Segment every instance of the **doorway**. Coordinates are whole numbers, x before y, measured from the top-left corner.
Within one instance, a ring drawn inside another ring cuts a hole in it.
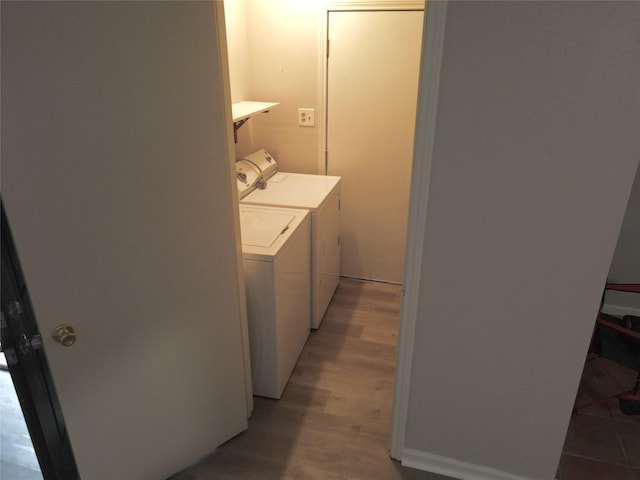
[[[0,478],[18,478],[26,480],[43,480],[42,475],[24,417],[8,368],[4,354],[0,352],[0,446]]]
[[[407,221],[423,20],[424,10],[407,10],[329,11],[327,17],[328,55],[326,69],[326,174],[341,176],[343,185],[341,236],[341,272],[343,276],[402,284],[404,265]]]
[[[1,208],[1,237],[2,319],[0,332],[3,364],[7,371],[0,371],[2,386],[2,451],[0,469],[3,475],[24,479],[61,478],[72,480],[78,478],[77,470],[65,424],[47,360],[42,349],[42,339],[39,332],[26,283],[22,271],[3,204]]]

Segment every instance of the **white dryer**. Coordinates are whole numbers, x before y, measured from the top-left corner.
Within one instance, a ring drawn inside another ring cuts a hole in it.
[[[311,211],[311,328],[318,329],[338,283],[340,270],[340,209],[341,177],[331,176],[278,172],[276,160],[265,150],[261,149],[236,162],[237,183],[241,204],[247,204],[305,209]]]
[[[310,317],[309,307],[310,297],[310,216],[309,211],[239,205],[244,276],[246,292],[253,391],[254,395],[276,398],[280,398],[308,337]]]

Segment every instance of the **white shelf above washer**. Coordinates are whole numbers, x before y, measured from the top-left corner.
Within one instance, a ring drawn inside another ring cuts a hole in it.
[[[260,113],[267,112],[273,107],[279,105],[278,103],[268,102],[243,101],[232,104],[232,115],[234,124],[240,121],[247,119],[252,116]]]

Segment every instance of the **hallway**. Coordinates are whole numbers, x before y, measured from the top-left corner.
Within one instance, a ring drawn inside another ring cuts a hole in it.
[[[345,479],[376,480],[446,480],[447,477],[402,467],[388,456],[388,451],[401,287],[393,285],[352,280],[342,278],[319,331],[312,332],[282,397],[279,401],[255,397],[255,407],[248,430],[221,447],[212,455],[175,476],[170,480],[274,480],[278,479],[315,480]]]

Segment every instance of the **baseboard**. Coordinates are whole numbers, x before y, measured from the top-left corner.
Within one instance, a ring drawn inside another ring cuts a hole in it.
[[[602,308],[602,312],[612,315],[621,317],[625,315],[629,315],[640,316],[640,308],[629,306],[623,305],[609,304],[605,303]]]
[[[397,286],[402,286],[401,282],[390,281],[377,279],[373,279],[367,278],[344,275],[340,274],[340,278],[344,278],[350,280],[355,280],[364,282],[377,283],[382,283]]]
[[[402,458],[402,465],[408,467],[448,476],[462,480],[533,480],[533,479],[498,470],[484,466],[469,463],[442,456],[415,450],[404,448]]]

